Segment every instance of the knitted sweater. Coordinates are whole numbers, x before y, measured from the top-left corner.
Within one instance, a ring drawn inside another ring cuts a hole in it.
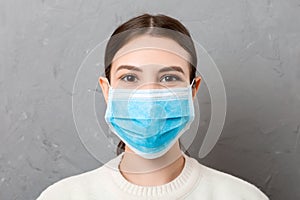
[[[173,200],[177,199],[194,200],[270,200],[267,196],[256,187],[250,183],[231,175],[208,167],[201,164],[195,159],[184,154],[185,160],[184,167],[179,175],[169,183],[157,186],[142,186],[131,183],[125,179],[118,169],[118,165],[124,153],[123,153],[111,160],[106,164],[100,167],[90,171],[63,179],[46,188],[40,195],[37,200],[124,200]]]

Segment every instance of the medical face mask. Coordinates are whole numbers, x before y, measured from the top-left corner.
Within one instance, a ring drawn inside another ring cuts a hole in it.
[[[157,158],[165,154],[170,149],[183,133],[187,130],[194,119],[194,108],[192,94],[192,84],[187,87],[162,89],[115,89],[111,87],[109,89],[107,108],[105,115],[105,119],[111,130],[131,149],[137,154],[147,159],[152,159]]]

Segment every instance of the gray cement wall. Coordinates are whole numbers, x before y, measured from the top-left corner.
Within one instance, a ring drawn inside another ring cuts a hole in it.
[[[100,41],[108,37],[117,26],[128,19],[144,12],[154,13],[162,13],[175,17],[188,27],[193,37],[207,49],[221,71],[226,88],[228,104],[227,117],[221,138],[211,153],[199,162],[240,177],[255,184],[273,200],[291,200],[300,199],[299,185],[300,179],[300,58],[300,0],[275,1],[271,0],[187,1],[105,1],[44,1],[11,1],[0,0],[0,7],[0,200],[24,200],[35,199],[46,187],[63,178],[90,170],[102,165],[88,153],[78,137],[73,120],[71,99],[73,82],[80,64],[88,52]],[[201,133],[207,128],[208,116],[204,115],[199,134],[189,149],[190,155],[197,157],[202,137]],[[203,112],[209,113],[209,104],[205,96],[202,104]],[[201,90],[205,92],[204,86]]]

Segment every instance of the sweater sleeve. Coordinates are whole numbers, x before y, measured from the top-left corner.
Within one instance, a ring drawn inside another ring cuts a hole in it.
[[[69,191],[68,185],[65,180],[61,180],[49,186],[43,191],[42,192],[36,200],[57,200],[55,199],[64,200],[71,200],[70,196],[68,195],[70,194]]]
[[[231,185],[232,189],[235,188],[235,193],[237,196],[238,197],[242,197],[242,199],[247,200],[269,200],[269,198],[257,187],[251,183],[241,179],[232,176],[232,178],[234,182],[226,184],[227,186],[230,185]],[[232,191],[234,191],[233,189]],[[228,189],[229,191],[229,188]]]
[[[247,181],[240,178],[224,172],[211,168],[202,165],[202,171],[203,175],[202,182],[199,189],[209,191],[208,193],[212,194],[213,198],[210,199],[234,200],[269,200],[266,194],[265,194],[257,187],[253,184]]]
[[[263,193],[259,188],[252,184],[248,182],[244,183],[247,184],[249,187],[249,197],[246,197],[250,200],[252,199],[261,200],[269,200],[269,199],[266,194]],[[251,196],[252,195],[254,196]]]

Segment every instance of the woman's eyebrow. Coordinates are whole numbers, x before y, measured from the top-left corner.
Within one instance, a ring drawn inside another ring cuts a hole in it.
[[[170,71],[177,71],[183,74],[184,74],[184,72],[181,67],[177,66],[168,66],[170,67],[165,67],[159,70],[158,72],[160,73]],[[116,72],[122,69],[132,70],[142,72],[143,70],[137,67],[130,65],[121,65],[117,68]]]
[[[128,65],[121,65],[117,68],[116,72],[122,69],[132,70],[142,72],[142,69],[139,68],[134,66]]]
[[[177,66],[168,66],[170,67],[165,67],[159,70],[159,73],[163,72],[172,71],[176,71],[180,72],[184,74],[184,72],[181,67]]]

